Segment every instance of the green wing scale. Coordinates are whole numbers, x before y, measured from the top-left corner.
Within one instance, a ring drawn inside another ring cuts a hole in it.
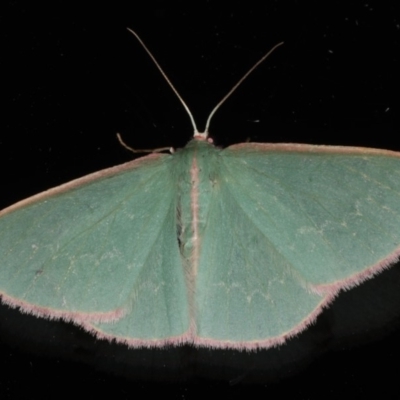
[[[175,229],[176,196],[169,165],[165,160],[166,155],[151,155],[136,161],[96,173],[43,193],[4,210],[0,219],[0,288],[4,302],[38,316],[61,317],[85,326],[94,322],[114,322],[127,314],[134,314],[135,322],[132,326],[131,335],[151,339],[165,338],[177,335],[187,330],[187,305],[182,299],[187,295]]]
[[[72,321],[102,338],[119,341],[133,347],[147,347],[186,343],[201,346],[247,349],[265,348],[277,345],[306,328],[340,291],[360,283],[396,261],[400,252],[400,155],[394,152],[370,149],[305,145],[245,143],[220,150],[203,138],[195,138],[184,148],[171,155],[152,155],[81,178],[18,203],[0,212],[0,289],[3,302],[38,316]]]
[[[214,195],[202,241],[197,290],[200,343],[213,346],[247,348],[269,347],[281,343],[306,328],[341,289],[353,286],[377,273],[397,260],[400,250],[400,159],[398,153],[373,149],[287,144],[262,144],[251,143],[231,146],[220,152],[218,182],[214,181]]]

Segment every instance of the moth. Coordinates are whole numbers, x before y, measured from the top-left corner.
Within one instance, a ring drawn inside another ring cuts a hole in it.
[[[217,105],[210,115],[204,132],[198,132],[190,111],[149,51],[135,32],[131,31],[149,54],[187,110],[195,131],[193,139],[185,147],[170,154],[155,152],[136,160],[82,177],[19,202],[0,212],[0,292],[3,303],[39,317],[58,318],[75,323],[99,337],[127,344],[132,347],[156,347],[185,344],[218,348],[257,349],[278,345],[305,329],[342,289],[349,289],[388,267],[398,259],[400,251],[400,153],[384,150],[350,147],[291,144],[242,143],[222,149],[215,147],[207,134],[210,121],[216,110],[238,86],[280,43],[264,56]]]

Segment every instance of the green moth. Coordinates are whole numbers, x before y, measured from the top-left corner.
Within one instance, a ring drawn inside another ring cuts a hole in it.
[[[287,144],[244,143],[221,149],[215,147],[207,133],[210,120],[215,111],[268,53],[239,82],[217,106],[208,119],[205,132],[199,133],[190,114],[196,134],[186,147],[171,154],[154,153],[128,163],[94,173],[26,199],[0,212],[0,293],[3,302],[37,316],[62,319],[76,323],[99,337],[118,341],[132,347],[147,347],[185,344],[200,346],[245,349],[266,348],[280,344],[306,328],[340,291],[356,285],[394,263],[400,255],[400,153],[375,149]]]

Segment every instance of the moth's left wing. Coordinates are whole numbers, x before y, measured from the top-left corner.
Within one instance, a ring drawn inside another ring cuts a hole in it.
[[[185,278],[176,233],[176,181],[172,174],[168,155],[150,155],[129,163],[92,174],[35,196],[0,212],[0,295],[3,301],[24,311],[40,316],[70,320],[96,332],[101,336],[126,342],[134,346],[161,345],[168,342],[180,342],[189,328],[189,319]]]

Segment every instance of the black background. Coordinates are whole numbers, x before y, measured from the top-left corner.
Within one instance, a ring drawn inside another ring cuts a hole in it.
[[[168,146],[181,147],[191,138],[192,128],[183,108],[139,44],[125,27],[136,30],[153,53],[193,112],[199,129],[203,129],[208,113],[246,71],[275,44],[281,41],[286,43],[251,75],[214,117],[210,132],[216,144],[222,146],[245,141],[302,143],[362,146],[400,150],[399,123],[400,18],[395,1],[267,1],[260,5],[252,1],[211,2],[167,1],[88,3],[55,0],[47,3],[4,2],[0,11],[2,87],[1,91],[0,146],[0,209],[41,191],[95,171],[131,160],[133,156],[118,144],[115,135],[119,131],[127,143],[136,148]],[[0,306],[0,398],[46,398],[62,394],[111,395],[122,399],[146,397],[162,386],[164,396],[191,398],[217,395],[236,398],[258,395],[275,397],[289,395],[299,399],[324,398],[367,394],[376,390],[384,398],[399,397],[397,361],[400,355],[400,268],[396,266],[359,287],[341,295],[318,319],[315,325],[280,348],[251,353],[182,347],[159,350],[130,350],[124,346],[99,341],[72,325],[33,318]]]

